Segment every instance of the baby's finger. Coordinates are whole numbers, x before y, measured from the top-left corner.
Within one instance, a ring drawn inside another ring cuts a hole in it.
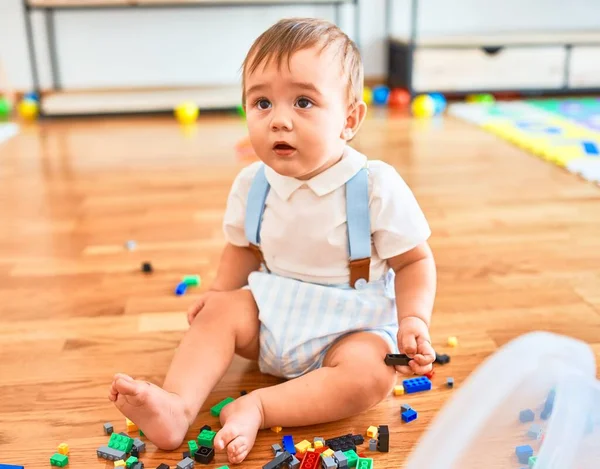
[[[415,336],[412,334],[406,334],[402,336],[402,353],[403,353],[412,357],[417,351],[417,344]]]
[[[395,366],[395,370],[400,373],[404,375],[412,375],[414,374],[412,370],[409,366],[401,366],[397,365],[399,366]]]
[[[429,355],[416,354],[413,358],[413,359],[418,365],[423,366],[431,364],[434,362],[434,357],[433,357]]]
[[[426,341],[424,341],[418,344],[418,353],[430,359],[430,362],[434,362],[436,354],[434,349],[430,342]]]
[[[424,365],[423,366],[418,364],[415,360],[412,360],[409,364],[410,367],[413,372],[417,374],[422,375],[429,373],[432,369],[433,368],[432,364]]]

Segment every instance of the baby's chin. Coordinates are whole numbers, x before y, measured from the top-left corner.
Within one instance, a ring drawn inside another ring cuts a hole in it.
[[[293,178],[298,178],[310,173],[306,168],[302,167],[297,160],[292,158],[287,160],[279,159],[270,158],[260,158],[264,163],[280,175]]]

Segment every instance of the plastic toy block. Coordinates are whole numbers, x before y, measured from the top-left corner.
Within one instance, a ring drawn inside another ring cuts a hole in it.
[[[191,456],[191,454],[189,450],[185,450],[187,451],[183,451],[182,454],[183,459],[190,458]]]
[[[133,445],[133,439],[125,435],[112,433],[108,446],[111,448],[123,451],[129,453]]]
[[[543,433],[543,431],[540,425],[536,424],[532,424],[527,432],[527,436],[532,439],[536,440],[540,439]]]
[[[184,459],[179,462],[178,463],[176,467],[178,469],[192,469],[194,466],[194,461],[189,457]]]
[[[188,442],[188,449],[190,453],[191,457],[193,457],[195,453],[198,449],[198,445],[196,441],[192,440],[191,440],[189,441]]]
[[[136,432],[139,430],[137,426],[137,425],[127,418],[125,420],[125,424],[127,427],[127,431],[130,432]]]
[[[357,435],[352,435],[352,439],[355,445],[359,445],[364,443],[364,438],[362,435],[356,434]]]
[[[288,469],[299,469],[300,467],[300,462],[296,456],[294,455],[292,455],[292,459],[291,460],[288,464]]]
[[[531,456],[528,461],[528,467],[531,469],[536,465],[537,460],[537,456]]]
[[[524,409],[526,410],[522,410],[519,414],[519,419],[521,423],[524,423],[534,421],[535,417],[535,413],[530,409]]]
[[[431,380],[435,374],[435,372],[432,368],[432,371],[428,373],[427,372],[424,376]]]
[[[282,447],[278,444],[273,444],[271,447],[273,453],[275,456],[278,452],[282,452]]]
[[[435,364],[436,363],[442,365],[448,364],[449,363],[451,359],[449,355],[444,354],[438,355],[436,354]]]
[[[63,455],[68,455],[69,453],[69,447],[67,443],[61,443],[58,447],[58,453],[59,453]]]
[[[0,469],[24,469],[24,466],[10,465],[4,464],[0,464]]]
[[[274,433],[278,433],[282,431],[282,427],[280,426],[274,426],[276,427],[271,427],[271,431],[276,432]]]
[[[184,283],[188,286],[192,286],[197,287],[200,285],[201,281],[199,276],[197,275],[188,275],[183,277],[182,282]]]
[[[265,469],[277,469],[281,468],[289,463],[292,459],[292,455],[286,451],[284,452],[275,457],[275,458],[262,467]]]
[[[340,451],[336,451],[333,456],[338,465],[338,469],[347,469],[348,467],[348,462],[347,458],[344,453]]]
[[[138,462],[138,458],[133,456],[131,456],[125,461],[127,469],[128,468],[131,468],[134,464]]]
[[[128,240],[125,244],[126,249],[130,251],[136,250],[135,249],[137,245],[135,241],[133,240]]]
[[[329,456],[324,456],[326,457],[322,457],[322,468],[325,469],[337,469],[337,464],[333,457]]]
[[[407,366],[411,359],[406,355],[404,354],[386,354],[384,361],[387,366]]]
[[[109,435],[113,433],[114,429],[112,424],[110,423],[106,423],[103,425],[104,433],[107,435]]]
[[[145,436],[145,435],[141,429],[139,431],[139,436],[141,437]]]
[[[381,452],[389,452],[389,429],[387,425],[380,425],[378,428],[378,437],[377,450]]]
[[[552,412],[555,396],[555,391],[551,390],[544,404],[544,407],[539,417],[543,420],[547,420],[550,416]]]
[[[235,401],[233,400],[236,400],[230,397],[227,397],[227,398],[223,400],[216,405],[211,408],[210,411],[211,415],[216,416],[214,417],[219,417],[222,409],[228,404]]]
[[[321,459],[320,455],[313,452],[306,452],[301,464],[300,469],[321,469]],[[264,466],[263,466],[263,469],[271,469]]]
[[[153,272],[153,268],[150,262],[144,262],[141,268],[142,272],[147,273],[151,273]]]
[[[407,404],[402,404],[401,409],[401,413],[411,409],[413,408],[409,405]]]
[[[450,347],[454,347],[458,346],[458,341],[457,337],[451,336],[452,337],[448,337],[448,341],[447,342]]]
[[[182,282],[181,282],[176,286],[175,293],[178,297],[179,296],[183,295],[187,291],[188,285]]]
[[[162,463],[155,469],[170,469],[170,466],[166,464]]]
[[[247,391],[246,390],[242,390],[240,393],[241,396],[243,396],[247,394]]]
[[[137,461],[132,467],[132,469],[144,469],[144,463],[141,461]]]
[[[125,467],[126,465],[126,464],[124,460],[118,460],[114,462],[114,467]]]
[[[135,438],[133,441],[133,446],[132,450],[134,448],[140,453],[144,452],[146,449],[146,445],[143,441],[138,438]]]
[[[373,467],[373,459],[371,458],[359,458],[357,462],[356,468],[359,469],[372,469]]]
[[[297,451],[294,443],[293,438],[291,435],[287,435],[283,436],[282,441],[283,449],[287,452],[292,455],[296,454]]]
[[[454,386],[454,378],[450,377],[448,377],[446,381],[446,386],[449,388],[453,388]]]
[[[97,449],[97,456],[101,458],[113,461],[121,459],[124,459],[126,455],[125,451],[109,447],[110,446],[104,446]]]
[[[362,435],[356,435],[348,434],[342,436],[326,440],[325,444],[334,451],[347,451],[351,449],[356,451],[356,445],[364,442]]]
[[[407,423],[417,419],[418,415],[417,412],[412,409],[409,409],[401,414],[401,417],[404,422]]]
[[[378,432],[378,431],[377,427],[373,426],[370,426],[367,430],[366,435],[370,438],[377,438]]]
[[[349,451],[344,451],[343,453],[347,460],[347,464],[349,468],[355,467],[359,458],[358,457],[357,453],[353,450],[347,450]]]
[[[209,430],[202,430],[199,435],[198,434],[197,441],[199,446],[212,447],[213,447],[214,437],[215,439],[216,434],[217,433]]]
[[[307,450],[312,448],[312,444],[308,440],[304,440],[293,446],[296,450],[296,451],[301,453],[307,451]]]
[[[199,446],[198,450],[195,452],[194,459],[198,462],[204,464],[209,464],[213,460],[214,456],[214,449],[210,447],[203,446]]]
[[[230,469],[229,467],[225,465],[226,466],[221,466],[218,468],[216,469]]]
[[[515,453],[518,459],[519,463],[523,464],[527,464],[529,460],[530,457],[533,456],[533,448],[529,445],[523,445],[521,446],[517,446],[515,450]]]
[[[321,453],[322,455],[322,457],[332,457],[334,455],[334,451],[330,448],[327,449]]]
[[[139,458],[140,454],[138,450],[135,446],[133,446],[130,453],[131,456],[134,456]]]
[[[313,444],[315,449],[319,448],[323,448],[324,446],[324,439],[323,441],[319,440],[315,440]]]
[[[377,440],[375,439],[370,439],[369,442],[369,450],[372,451],[376,451],[377,449]]]
[[[393,394],[396,396],[404,395],[405,393],[404,387],[401,385],[398,385],[394,386]]]
[[[52,466],[63,467],[67,465],[68,463],[68,456],[59,453],[55,453],[50,459],[50,463]]]
[[[407,379],[403,381],[403,385],[405,389],[405,394],[410,394],[418,392],[431,390],[431,386],[432,386],[431,382],[428,378],[424,377],[416,377],[418,378]]]

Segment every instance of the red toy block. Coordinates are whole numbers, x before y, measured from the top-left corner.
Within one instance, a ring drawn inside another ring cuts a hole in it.
[[[301,464],[300,469],[320,469],[321,465],[321,460],[320,455],[315,452],[306,452]]]
[[[425,376],[429,379],[431,380],[435,374],[435,370],[431,369],[433,370],[431,372],[424,375]]]
[[[329,449],[329,447],[328,446],[324,446],[320,448],[315,448],[315,453],[320,454]]]

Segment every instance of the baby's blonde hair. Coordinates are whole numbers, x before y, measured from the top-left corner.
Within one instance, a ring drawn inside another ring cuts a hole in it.
[[[357,46],[341,29],[334,24],[326,20],[311,18],[290,18],[280,20],[260,35],[252,45],[242,65],[242,102],[245,103],[245,93],[246,73],[252,73],[262,64],[274,59],[279,67],[284,59],[289,60],[292,55],[301,50],[319,45],[322,51],[330,47],[335,47],[341,62],[343,71],[348,80],[348,99],[352,104],[363,98],[364,74],[362,60]]]

